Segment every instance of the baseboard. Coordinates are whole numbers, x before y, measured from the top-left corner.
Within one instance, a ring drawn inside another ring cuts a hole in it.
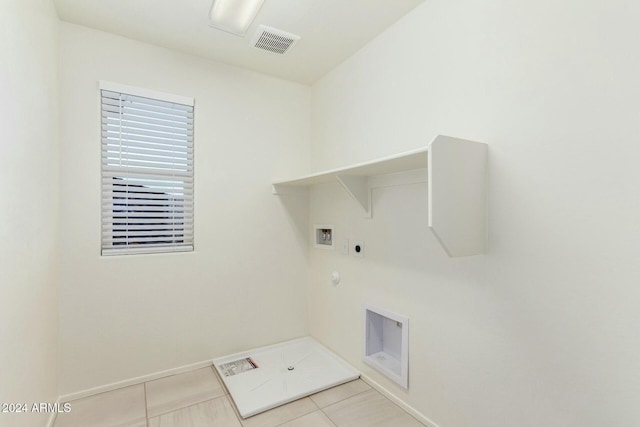
[[[213,365],[212,360],[207,360],[191,364],[125,380],[118,382],[60,396],[56,403],[66,402],[91,396],[125,387],[134,385],[158,379],[169,376],[183,373]],[[380,384],[367,375],[361,374],[361,379],[385,396],[419,421],[428,427],[439,427],[437,424],[399,398]],[[53,427],[57,413],[52,413],[46,427]]]
[[[208,360],[199,362],[146,375],[129,379],[114,383],[64,395],[59,396],[59,402],[65,402],[87,397],[106,392],[112,391],[117,389],[142,383],[173,375],[184,373],[197,369],[212,366],[212,360]]]
[[[436,423],[432,421],[424,415],[409,405],[378,383],[369,377],[361,373],[361,379],[371,386],[393,402],[415,418],[422,423],[428,427],[439,427]]]

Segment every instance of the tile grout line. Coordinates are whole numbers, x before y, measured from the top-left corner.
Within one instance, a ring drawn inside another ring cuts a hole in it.
[[[331,417],[325,411],[325,409],[337,404],[345,401],[359,395],[370,391],[373,390],[377,392],[378,391],[372,388],[374,387],[370,387],[369,389],[361,391],[350,396],[325,406],[324,408],[320,408],[320,410],[331,422],[334,426],[338,426],[337,425]],[[385,397],[386,400],[386,396],[382,396]],[[403,410],[403,412],[407,412],[405,411]]]
[[[314,395],[312,394],[307,396],[305,396],[309,398],[309,399],[313,404],[316,408],[316,409],[320,409],[320,408],[317,404],[317,403],[310,397]],[[316,394],[318,393],[313,393]]]
[[[381,395],[388,401],[399,409],[405,414],[408,415],[415,420],[421,425],[424,425],[421,421],[406,410],[402,407],[386,396],[378,390],[367,383],[370,387],[370,389],[365,391],[373,390],[377,393]],[[359,394],[364,393],[364,391],[356,394],[355,396]],[[366,381],[362,381],[365,382],[366,384]]]
[[[377,392],[377,390],[376,390],[371,387],[370,388],[356,393],[332,403],[327,405],[322,408],[320,408],[324,413],[324,409],[344,401],[352,398],[359,395],[370,391],[373,390]],[[385,395],[382,396],[386,398],[384,399],[387,399]],[[403,410],[403,412],[407,412],[405,411]]]
[[[214,365],[212,364],[211,363],[210,367],[212,370],[214,374],[214,375],[221,386],[225,393],[225,395],[230,395],[230,394],[225,384]]]
[[[424,424],[418,419],[399,405],[395,403],[395,402],[383,395],[383,396],[404,413],[409,416],[413,419],[419,424],[424,426]],[[383,393],[377,392],[381,394]]]
[[[375,387],[371,387],[367,390],[365,390],[343,399],[321,408],[321,410],[331,421],[335,425],[336,425],[330,417],[324,410],[325,409],[337,404],[345,401],[361,394],[371,391],[373,391],[379,394],[386,400],[392,404],[400,410],[404,414],[409,416],[421,425],[425,425],[410,413],[374,388]]]
[[[225,396],[229,402],[233,410],[234,414],[240,425],[240,426],[244,426],[243,419],[240,415],[238,409],[234,400],[216,368],[213,362],[210,367],[213,371],[216,378],[222,387],[225,392]]]
[[[323,412],[321,408],[316,408],[316,409],[312,411],[299,416],[290,420],[284,422],[273,427],[280,427],[293,421],[298,420],[304,417],[317,412],[321,412],[330,421],[333,426],[337,425]]]
[[[207,397],[200,401],[196,402],[171,410],[155,414],[151,418],[155,418],[159,417],[179,411],[183,409],[192,407],[207,402],[215,400],[221,397],[226,397],[227,395],[226,390],[224,386],[217,378],[214,372],[214,377],[224,394],[213,397]],[[144,383],[145,391],[145,404],[146,402],[146,386],[148,382],[147,382]],[[147,412],[147,419],[151,419],[149,418],[148,408],[146,408]],[[162,379],[170,377],[175,375],[173,375],[166,377],[160,379]],[[193,371],[190,371],[183,373],[184,374]],[[207,367],[199,368],[200,369],[204,369]],[[157,381],[158,380],[153,380],[149,382]],[[183,375],[181,374],[175,374],[178,375]]]
[[[194,407],[199,405],[205,403],[227,397],[224,395],[220,396],[218,396],[214,398],[209,398],[203,401],[195,403],[193,403],[183,407],[175,409],[171,411],[156,415],[151,418],[157,418],[170,414],[181,411],[185,409]]]
[[[196,402],[188,404],[188,405],[168,411],[156,414],[151,418],[155,418],[159,417],[179,411],[183,409],[188,408],[199,405],[203,403],[215,400],[224,397],[226,397],[226,395],[219,395],[221,396],[212,397],[208,397],[201,401]]]
[[[310,398],[311,395],[304,397],[288,403],[291,403],[308,398],[312,403],[315,407],[315,409],[310,412],[306,413],[294,418],[279,424],[274,427],[279,427],[290,422],[294,421],[313,413],[318,411],[320,409],[316,403]],[[276,408],[272,408],[274,409],[278,408],[277,406]],[[281,405],[283,406],[287,405],[285,404],[286,405]]]
[[[337,427],[337,424],[325,413],[323,412],[325,411],[320,410],[322,413],[329,421],[334,427]]]
[[[373,389],[384,396],[403,411],[416,420],[421,425],[427,427],[438,427],[438,425],[423,414],[418,411],[406,402],[401,399],[393,393],[367,375],[361,375],[361,379]]]

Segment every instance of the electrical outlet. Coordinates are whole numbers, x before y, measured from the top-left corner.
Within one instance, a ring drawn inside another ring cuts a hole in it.
[[[364,255],[364,241],[354,240],[351,246],[353,256],[359,257],[363,257]]]

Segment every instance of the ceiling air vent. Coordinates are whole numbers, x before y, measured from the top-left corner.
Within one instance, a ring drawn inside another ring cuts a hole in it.
[[[286,54],[291,48],[300,38],[299,36],[281,30],[266,26],[262,25],[261,24],[251,40],[251,45],[256,48],[268,51],[277,54]]]

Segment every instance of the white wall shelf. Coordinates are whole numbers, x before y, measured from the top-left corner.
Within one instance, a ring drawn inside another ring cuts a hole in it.
[[[288,192],[293,188],[305,188],[317,184],[338,181],[348,193],[361,207],[369,215],[371,211],[370,201],[371,177],[386,175],[412,170],[423,169],[427,168],[427,154],[428,148],[420,149],[367,162],[321,172],[289,180],[277,181],[273,183],[273,194],[282,194]]]
[[[454,257],[481,254],[485,252],[486,240],[486,228],[487,144],[439,135],[427,147],[375,160],[313,174],[288,180],[277,181],[273,183],[273,194],[285,194],[297,189],[303,189],[316,184],[337,181],[360,206],[368,217],[372,216],[371,197],[371,189],[395,183],[428,182],[428,225],[449,256]]]

